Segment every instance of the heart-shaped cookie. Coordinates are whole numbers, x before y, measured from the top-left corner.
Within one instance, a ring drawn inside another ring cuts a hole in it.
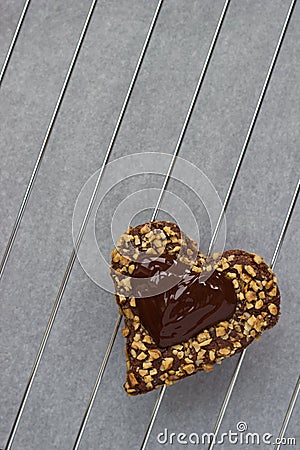
[[[126,351],[127,359],[127,380],[124,386],[128,394],[133,395],[146,392],[165,384],[169,385],[182,378],[199,370],[212,371],[214,363],[220,363],[223,359],[240,351],[261,334],[263,330],[274,326],[279,317],[279,305],[280,297],[273,272],[260,256],[237,250],[230,251],[208,258],[198,251],[196,243],[185,235],[175,224],[168,222],[150,222],[127,230],[120,238],[117,247],[112,253],[111,273],[116,287],[116,300],[125,319],[123,334],[127,339]]]

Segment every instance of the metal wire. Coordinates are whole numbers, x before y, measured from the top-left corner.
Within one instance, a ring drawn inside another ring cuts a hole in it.
[[[98,389],[102,379],[104,371],[111,353],[112,348],[114,344],[117,333],[122,319],[120,314],[117,320],[115,326],[105,353],[102,366],[98,373],[97,378],[95,383],[87,406],[84,415],[78,432],[76,438],[73,448],[73,450],[77,450],[79,447],[86,425],[96,397]]]
[[[114,130],[99,173],[96,184],[82,223],[72,252],[65,272],[55,301],[35,360],[26,386],[25,391],[6,444],[5,450],[10,450],[29,394],[48,340],[52,328],[73,266],[76,259],[76,255],[83,237],[90,215],[98,190],[103,173],[113,147],[124,116],[134,86],[148,46],[163,0],[160,0],[155,11],[153,18],[144,43],[131,81],[128,89]],[[94,0],[90,9],[87,20],[85,23],[85,30],[92,15],[97,0]]]
[[[230,0],[226,0],[223,7],[216,29],[214,34],[201,72],[186,116],[178,139],[172,157],[170,164],[161,189],[160,194],[153,212],[151,219],[151,221],[155,220],[162,198],[168,182],[184,137],[187,128],[199,93],[205,77],[212,55],[216,43],[230,2]],[[121,323],[121,316],[119,316],[116,321],[111,337],[102,362],[86,408],[82,422],[74,445],[73,450],[77,450],[85,428],[95,399],[104,373],[108,362],[119,327]],[[161,403],[158,398],[157,402]],[[154,416],[153,421],[156,420]]]
[[[162,401],[167,387],[166,385],[163,385],[160,390],[151,415],[146,432],[145,433],[142,444],[140,448],[141,450],[145,450],[149,440],[151,433],[153,427],[160,407]]]
[[[14,48],[20,32],[22,26],[29,6],[31,0],[26,0],[24,5],[19,19],[12,39],[5,57],[5,59],[1,69],[0,76],[0,87],[1,87],[3,79],[9,63]]]
[[[45,135],[36,161],[29,181],[24,195],[12,230],[0,264],[0,280],[1,280],[18,231],[27,205],[36,179],[43,159],[50,136],[63,100],[81,48],[84,39],[97,2],[97,0],[93,0],[90,7],[77,43],[65,78],[60,92]]]
[[[208,450],[212,450],[214,446],[216,438],[218,433],[226,411],[228,405],[240,371],[247,349],[244,349],[241,353],[239,359],[235,368],[228,387],[222,404],[220,409],[214,429],[212,439],[209,445]],[[294,192],[280,233],[275,250],[273,254],[272,259],[270,264],[271,268],[274,268],[286,233],[293,211],[294,210],[299,192],[299,180]]]
[[[298,195],[299,195],[299,190],[300,180],[298,180],[290,205],[287,215],[280,234],[274,253],[271,260],[270,267],[274,268],[277,261],[278,257],[283,241],[284,235],[286,231],[286,229],[296,203]]]
[[[296,0],[293,0],[290,6],[275,49],[260,95],[247,132],[245,140],[232,176],[224,202],[218,219],[216,227],[212,236],[208,251],[210,255],[227,207],[238,175],[256,122],[263,101],[266,93],[281,46]],[[218,431],[228,403],[238,375],[241,366],[245,355],[243,351],[235,369],[222,406],[227,402],[224,410],[221,408],[218,419],[220,418],[220,425],[217,420],[216,428],[218,433]],[[166,390],[164,385],[160,391],[158,400],[155,404],[141,447],[141,450],[145,450],[161,403]],[[281,244],[277,245],[277,256]],[[214,447],[210,446],[210,450]],[[221,412],[223,413],[221,417]]]
[[[160,194],[153,212],[151,219],[151,221],[154,221],[157,215],[160,204],[171,175],[175,162],[187,129],[193,111],[201,88],[213,53],[214,49],[222,27],[230,2],[230,0],[226,0],[223,7],[220,17],[207,54],[202,70],[199,77],[197,85],[195,90],[183,125],[173,153],[171,162],[166,175],[161,189]]]
[[[221,213],[213,235],[210,244],[208,252],[210,254],[212,249],[222,221],[223,217],[225,211],[231,195],[234,185],[236,178],[237,173],[239,169],[243,159],[252,134],[260,109],[265,96],[266,91],[275,66],[278,55],[286,32],[293,10],[297,0],[292,0],[284,23],[281,31],[280,36],[275,49],[268,72],[266,77],[254,112],[239,158],[225,198]]]
[[[284,418],[283,423],[278,436],[276,440],[277,444],[275,444],[274,450],[279,450],[281,446],[281,443],[283,439],[290,420],[294,407],[296,403],[297,399],[300,389],[300,376],[299,376],[292,395],[290,401],[289,405]]]

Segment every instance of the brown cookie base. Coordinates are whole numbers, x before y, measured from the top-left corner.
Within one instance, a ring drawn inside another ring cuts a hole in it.
[[[125,389],[130,396],[148,392],[165,384],[170,385],[177,381],[201,370],[210,371],[225,358],[232,356],[247,347],[254,339],[258,339],[263,331],[274,326],[279,318],[280,293],[273,272],[259,255],[253,254],[240,250],[229,250],[209,258],[197,251],[196,243],[179,230],[177,226],[169,222],[150,222],[127,230],[121,237],[117,247],[112,253],[112,274],[117,292],[115,296],[121,314],[124,315],[125,323],[122,333],[126,340],[126,347],[125,351],[127,370]],[[164,251],[178,255],[179,259],[190,265],[193,271],[200,272],[210,267],[216,270],[224,272],[232,282],[237,296],[237,305],[234,315],[229,319],[202,331],[194,337],[184,342],[164,348],[159,348],[140,322],[134,296],[130,296],[130,276],[134,269],[134,263],[139,253],[158,254]]]

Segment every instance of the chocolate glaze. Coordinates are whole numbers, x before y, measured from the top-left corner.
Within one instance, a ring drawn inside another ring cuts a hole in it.
[[[133,273],[132,284],[135,295],[138,312],[142,323],[159,347],[165,347],[183,342],[199,333],[200,331],[232,316],[236,307],[236,295],[231,281],[221,272],[214,271],[210,276],[207,272],[200,274],[191,272],[188,266],[177,260],[172,256],[166,254],[156,257],[146,255],[137,265]],[[159,287],[161,293],[152,296],[153,287]]]

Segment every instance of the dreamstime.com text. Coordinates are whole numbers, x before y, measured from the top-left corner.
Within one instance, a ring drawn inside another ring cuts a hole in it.
[[[212,443],[222,445],[222,444],[239,445],[273,445],[280,444],[283,446],[287,445],[292,446],[296,446],[296,437],[284,437],[280,439],[269,433],[265,433],[261,434],[256,432],[249,432],[247,422],[241,421],[236,424],[236,430],[231,430],[231,429],[216,436],[212,433],[199,433],[193,432],[189,433],[179,432],[170,432],[167,427],[157,435],[157,442],[162,445],[203,445]]]

